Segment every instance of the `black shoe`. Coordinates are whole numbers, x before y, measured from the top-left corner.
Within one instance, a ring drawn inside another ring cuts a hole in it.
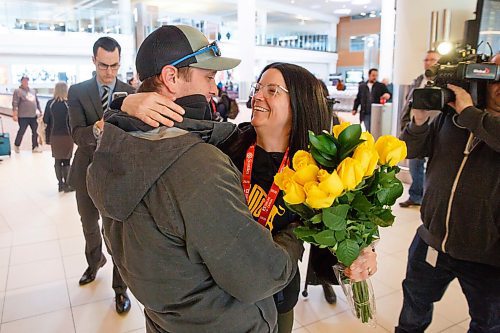
[[[413,201],[409,199],[405,201],[400,203],[399,204],[400,207],[407,208],[413,206],[421,206],[421,204]]]
[[[130,311],[131,305],[130,299],[129,299],[127,293],[122,293],[124,294],[116,294],[115,300],[116,312],[120,314],[126,313]]]
[[[332,286],[329,284],[322,284],[323,289],[324,293],[325,300],[330,304],[335,304],[337,299],[337,298]]]
[[[97,269],[93,269],[89,266],[85,271],[79,281],[79,285],[84,285],[94,281],[96,277],[97,271],[106,264],[107,260],[103,255],[102,258],[98,265]]]
[[[64,184],[59,184],[58,187],[58,192],[63,192],[64,190]]]

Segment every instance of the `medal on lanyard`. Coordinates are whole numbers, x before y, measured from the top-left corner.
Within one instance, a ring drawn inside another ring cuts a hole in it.
[[[242,184],[245,196],[247,202],[248,204],[251,187],[251,178],[254,158],[255,156],[255,143],[248,148],[245,158],[243,169],[243,175]],[[279,193],[279,187],[273,182],[271,188],[261,209],[261,212],[258,221],[261,225],[265,226],[271,210],[274,204]],[[289,148],[287,148],[278,172],[280,173],[288,163],[288,158]]]

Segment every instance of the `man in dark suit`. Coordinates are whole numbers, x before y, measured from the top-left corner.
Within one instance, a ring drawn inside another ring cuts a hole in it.
[[[367,82],[361,82],[358,88],[358,93],[354,103],[352,114],[356,115],[358,111],[358,107],[361,106],[360,113],[360,122],[363,122],[367,131],[370,131],[371,127],[371,107],[372,103],[380,103],[380,99],[383,98],[387,100],[391,98],[391,96],[385,84],[377,81],[378,75],[378,70],[374,68],[369,70],[369,78]]]
[[[414,206],[420,206],[423,198],[423,190],[425,178],[425,159],[409,159],[409,169],[412,179],[412,183],[409,189],[409,196],[408,200],[399,203],[400,206],[404,208]],[[413,91],[418,88],[423,88],[431,78],[425,77],[425,74],[421,74],[414,80],[406,97],[405,103],[401,112],[401,133],[403,131],[411,119],[411,108],[410,104],[412,97]],[[424,59],[424,71],[436,64],[439,60],[440,56],[438,52],[432,50],[428,50]]]
[[[78,209],[81,219],[86,244],[85,253],[88,265],[79,282],[80,286],[94,281],[98,270],[106,263],[106,259],[102,252],[102,238],[99,223],[99,212],[89,196],[87,190],[86,181],[87,169],[92,161],[96,145],[95,133],[103,128],[103,113],[108,107],[115,92],[134,93],[134,88],[116,78],[120,63],[121,46],[115,40],[109,37],[102,37],[95,42],[93,49],[93,61],[96,67],[96,75],[91,79],[71,86],[68,93],[69,119],[73,140],[78,146],[68,180],[69,184],[76,189],[76,196]],[[120,275],[115,265],[113,271],[113,288],[115,292],[116,312],[121,313],[129,312],[131,306],[130,301],[126,292],[127,288]]]

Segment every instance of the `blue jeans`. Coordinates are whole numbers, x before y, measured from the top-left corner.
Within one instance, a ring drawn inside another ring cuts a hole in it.
[[[417,234],[410,246],[406,276],[403,282],[403,291],[404,295],[403,306],[399,319],[399,325],[396,329],[395,333],[423,333],[432,321],[433,303],[441,299],[449,284],[453,279],[457,278],[468,303],[471,320],[468,333],[500,333],[500,268],[488,265],[455,259],[445,253],[439,252],[436,268],[425,262],[428,246]]]
[[[425,175],[425,159],[409,159],[409,168],[412,179],[412,183],[409,190],[409,199],[414,202],[420,204],[422,203]]]

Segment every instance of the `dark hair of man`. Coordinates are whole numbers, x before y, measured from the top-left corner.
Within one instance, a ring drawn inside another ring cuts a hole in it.
[[[108,52],[112,52],[116,49],[118,49],[118,52],[120,56],[121,54],[121,47],[118,42],[114,39],[110,37],[100,37],[94,44],[93,48],[93,52],[94,58],[97,54],[97,52],[99,48],[103,48],[104,50]]]
[[[155,92],[160,93],[162,88],[164,85],[161,79],[161,73],[156,75],[148,78],[141,82],[141,84],[137,91],[138,92]],[[178,76],[187,82],[191,81],[191,67],[183,67],[178,69]]]
[[[304,68],[293,64],[276,62],[268,65],[264,68],[259,76],[258,80],[259,82],[264,72],[270,69],[275,69],[280,71],[284,78],[285,83],[288,90],[292,112],[292,128],[289,141],[290,153],[291,157],[297,151],[302,149],[306,150],[308,147],[308,129],[318,134],[323,130],[329,130],[330,124],[330,113],[320,84],[318,80],[314,75]],[[227,149],[220,148],[230,156],[238,167],[242,167],[237,159],[244,155],[246,150],[256,139],[256,131],[252,128],[240,134],[237,140],[230,145]]]
[[[374,68],[371,68],[368,73],[369,75],[374,71],[378,72],[378,69]]]

